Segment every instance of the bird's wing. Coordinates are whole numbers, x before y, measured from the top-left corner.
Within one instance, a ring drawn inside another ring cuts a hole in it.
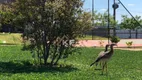
[[[108,53],[109,53],[109,51],[103,52],[105,51],[101,51],[98,55],[98,56],[94,62],[89,66],[91,66],[100,61],[102,58],[103,57]]]
[[[104,53],[104,51],[101,51],[98,55],[97,59],[100,55],[101,57]],[[94,65],[96,63],[96,59],[93,63],[92,62],[90,66]]]
[[[98,57],[104,54],[104,51],[101,51],[98,55]]]
[[[108,53],[110,51],[103,52],[105,51],[102,51],[99,53],[97,58],[100,57],[101,57]]]
[[[95,62],[99,62],[105,55],[109,53],[109,51],[107,51],[98,56],[96,60],[95,61]]]

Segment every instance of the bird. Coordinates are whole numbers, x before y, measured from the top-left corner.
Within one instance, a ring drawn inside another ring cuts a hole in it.
[[[91,66],[101,61],[103,62],[102,69],[102,75],[104,72],[105,67],[106,69],[106,73],[107,71],[107,63],[108,61],[112,56],[114,52],[113,47],[114,46],[118,45],[113,43],[111,44],[110,45],[110,51],[107,51],[102,54],[103,55],[98,56],[96,60],[95,59],[95,63],[94,61],[90,66]]]
[[[105,50],[100,52],[98,55],[98,57],[102,55],[106,52],[108,51],[108,46],[109,48],[110,44],[108,44],[105,46]],[[102,65],[101,61],[100,63],[100,67]],[[96,63],[96,67],[98,64],[99,63]]]

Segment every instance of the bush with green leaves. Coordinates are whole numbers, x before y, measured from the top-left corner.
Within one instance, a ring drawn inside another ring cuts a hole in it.
[[[130,48],[132,46],[133,42],[134,41],[129,41],[131,42],[126,42],[127,47]]]
[[[22,36],[25,40],[26,39],[30,46],[29,48],[34,58],[36,53],[37,54],[37,58],[39,61],[40,64],[42,60],[44,64],[44,65],[48,65],[49,62],[51,66],[58,64],[59,60],[63,58],[66,58],[74,51],[69,43],[70,40],[75,39],[90,27],[91,23],[91,15],[90,15],[87,13],[81,14],[84,12],[82,11],[83,1],[81,0],[15,0],[17,1],[13,3],[14,10],[13,13],[17,13],[16,16],[13,20],[13,25],[14,23],[16,27],[21,26],[24,30],[24,32]],[[88,25],[87,27],[85,26]]]
[[[121,39],[117,36],[110,36],[110,39],[112,43],[118,43],[120,40]]]

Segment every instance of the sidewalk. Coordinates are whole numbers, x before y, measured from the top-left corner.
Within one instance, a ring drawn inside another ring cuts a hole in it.
[[[81,40],[78,42],[79,43],[74,46],[81,47],[101,47],[106,45],[107,43],[108,45],[108,40]],[[117,47],[123,48],[121,47],[127,47],[126,42],[134,41],[133,42],[132,47],[142,47],[142,39],[121,39],[120,42],[117,43]],[[109,41],[110,43],[112,42],[110,41]],[[101,43],[103,44],[100,44]]]

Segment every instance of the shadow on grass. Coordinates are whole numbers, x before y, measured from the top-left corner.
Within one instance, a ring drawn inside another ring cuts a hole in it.
[[[78,69],[71,66],[57,67],[55,67],[41,66],[40,67],[38,66],[39,67],[35,66],[28,61],[17,61],[19,62],[15,61],[11,61],[9,62],[0,62],[0,72],[5,73],[25,73],[36,72],[34,73],[39,72],[39,73],[46,72],[52,72],[50,73],[60,72],[65,73],[70,72],[75,70],[79,70]]]
[[[103,70],[101,69],[97,68],[94,70]]]

